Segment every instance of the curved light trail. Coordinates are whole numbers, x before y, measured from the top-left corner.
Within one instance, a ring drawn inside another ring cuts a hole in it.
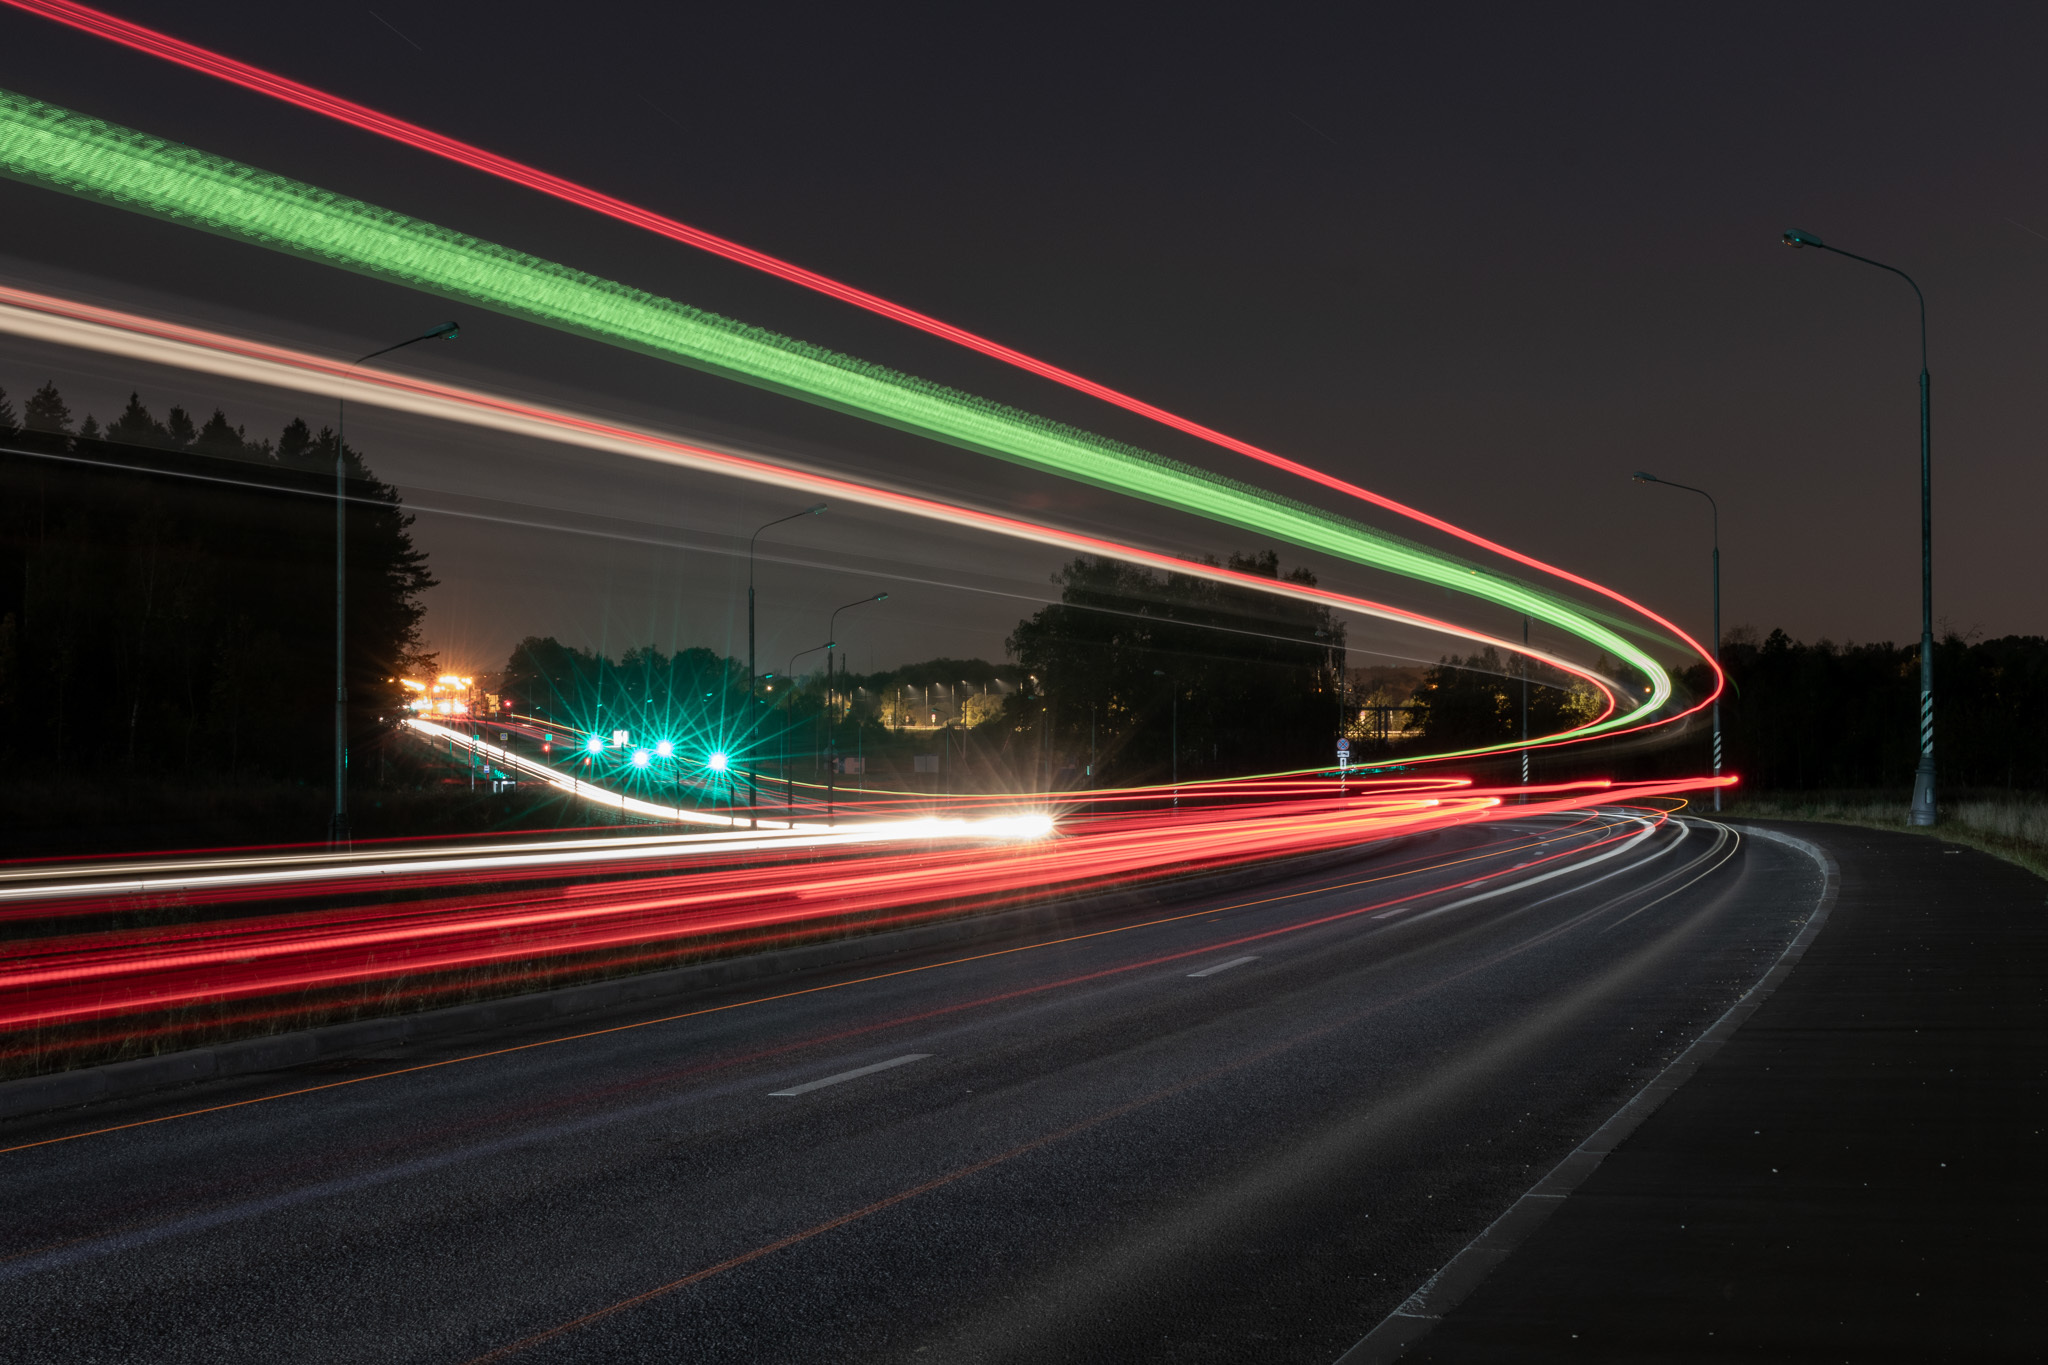
[[[61,1029],[99,1021],[169,1017],[167,1028],[205,1029],[218,1018],[177,1018],[178,1010],[268,999],[310,1011],[335,1007],[334,993],[380,983],[384,1006],[513,982],[525,984],[915,922],[1120,885],[1136,878],[1216,869],[1481,821],[1578,813],[1697,787],[1694,781],[1588,786],[1521,805],[1502,804],[1519,789],[1472,789],[1425,797],[1409,791],[1235,805],[1213,812],[1157,812],[1079,821],[1059,839],[884,853],[820,850],[808,861],[665,857],[641,877],[565,882],[560,867],[507,868],[487,878],[424,864],[383,881],[367,904],[320,905],[320,887],[277,875],[263,897],[190,895],[187,922],[13,940],[0,974],[0,1032]],[[119,894],[96,897],[98,912],[117,914],[161,902]],[[33,1037],[21,1045],[43,1053],[67,1046],[64,1037]],[[1392,910],[1399,900],[1346,909],[1340,917]],[[1518,874],[1561,855],[1546,855],[1502,870]],[[329,899],[350,889],[339,876],[325,887]]]
[[[17,8],[353,126],[719,256],[924,331],[1252,459],[1397,514],[1575,586],[1600,594],[1670,631],[1709,664],[1716,678],[1710,702],[1726,685],[1717,658],[1676,625],[1617,591],[1365,488],[1221,432],[967,330],[837,280],[558,176],[73,0],[3,0]]]
[[[1320,511],[1137,449],[755,328],[497,245],[22,96],[0,91],[0,170],[20,179],[264,245],[731,377],[1008,460],[1308,547],[1495,604],[1568,633],[1622,660],[1649,682],[1639,713],[1653,716],[1673,694],[1668,674],[1647,652],[1581,609],[1549,594]],[[1587,736],[1641,723],[1635,712],[1607,716],[1581,729]]]
[[[0,919],[41,937],[15,938],[0,969],[0,1057],[51,1056],[144,1035],[171,1042],[208,1029],[518,989],[698,957],[880,928],[1513,816],[1567,815],[1713,785],[1699,780],[1478,790],[1460,779],[1312,782],[1284,776],[1180,786],[1186,810],[1143,809],[1150,792],[1062,794],[944,819],[896,816],[886,795],[857,823],[739,831],[749,813],[687,810],[592,784],[502,747],[416,720],[421,736],[462,741],[494,762],[632,816],[711,827],[716,833],[385,849],[355,856],[275,855],[0,868]],[[1466,754],[1521,750],[1674,721],[1708,704],[1722,687],[1717,660],[1681,629],[1619,593],[1405,505],[898,304],[522,164],[67,0],[0,0],[716,254],[932,334],[1605,597],[1670,633],[1715,668],[1714,693],[1687,710],[1656,720],[1673,693],[1668,672],[1614,620],[1568,599],[1331,514],[1139,449],[289,179],[0,90],[0,174],[380,278],[696,368],[1462,594],[1550,625],[1620,660],[1649,684],[1624,710],[1606,679],[1547,651],[1357,596],[1268,579],[487,393],[346,366],[328,358],[21,290],[0,288],[0,332],[757,482],[1316,604],[1540,660],[1598,688],[1606,705],[1596,718],[1562,733],[1468,750]],[[169,905],[180,922],[61,933],[64,923]],[[1055,823],[1049,802],[1099,798],[1113,813]],[[1399,898],[1349,908],[1332,918],[1403,913]]]
[[[629,426],[521,402],[483,392],[370,369],[270,344],[0,285],[0,333],[288,389],[321,393],[464,425],[655,461],[849,502],[1083,554],[1096,555],[1424,629],[1467,642],[1535,658],[1587,683],[1603,696],[1605,709],[1593,722],[1540,740],[1494,747],[1512,749],[1570,742],[1618,719],[1616,696],[1608,682],[1577,663],[1539,648],[1363,598],[1166,555],[1139,547],[810,471],[791,464],[678,440]]]

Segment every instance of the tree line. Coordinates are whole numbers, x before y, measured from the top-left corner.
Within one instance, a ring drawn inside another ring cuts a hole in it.
[[[201,424],[181,405],[157,419],[137,394],[104,426],[90,413],[77,422],[59,389],[47,382],[16,406],[0,389],[0,771],[56,773],[101,780],[123,775],[253,775],[318,784],[331,774],[335,601],[334,430],[294,418],[273,438],[253,438],[218,409]],[[396,680],[434,663],[422,649],[423,594],[434,582],[396,490],[376,478],[357,450],[347,451],[347,653],[351,744],[361,748],[397,722],[403,697]]]
[[[1910,787],[1919,754],[1918,727],[1920,674],[1918,645],[1802,643],[1776,629],[1760,640],[1752,630],[1736,629],[1723,641],[1720,656],[1731,686],[1721,706],[1727,765],[1755,789],[1775,791]],[[1938,641],[1934,658],[1935,750],[1942,788],[2048,790],[2048,638],[2030,635],[1971,641],[1952,634]],[[1703,665],[1686,675],[1697,696],[1709,685]]]
[[[1918,645],[1801,643],[1779,629],[1762,638],[1751,628],[1729,630],[1719,655],[1729,683],[1720,703],[1725,769],[1758,791],[1907,788],[1918,761],[1919,655]],[[2048,638],[2024,635],[1973,641],[1950,635],[1938,642],[1935,655],[1936,755],[1943,788],[2048,790]],[[1522,663],[1488,650],[1471,657],[1448,656],[1426,673],[1407,704],[1415,734],[1400,748],[1419,753],[1514,741],[1520,732]],[[1539,755],[1537,765],[1551,775],[1675,776],[1709,771],[1710,716],[1704,711],[1655,739],[1625,738]],[[1593,714],[1598,701],[1589,689],[1538,665],[1529,670],[1530,734],[1547,734]],[[1679,710],[1691,705],[1711,689],[1711,673],[1703,663],[1681,673]]]
[[[1093,784],[1162,780],[1177,769],[1182,779],[1225,776],[1327,764],[1341,723],[1344,629],[1325,606],[1193,575],[1165,573],[1096,556],[1072,560],[1054,578],[1061,598],[1018,624],[1006,646],[1025,676],[994,723],[1036,736],[1053,771],[1083,768],[1092,754]],[[1230,555],[1227,568],[1280,583],[1314,586],[1316,577],[1303,567],[1282,572],[1276,552]]]
[[[1056,575],[1061,600],[1020,621],[1008,640],[1009,663],[943,658],[838,679],[828,716],[823,669],[761,686],[759,742],[788,732],[792,753],[830,744],[851,751],[862,725],[870,748],[894,725],[960,722],[1021,778],[1119,783],[1161,780],[1172,769],[1177,737],[1180,775],[1193,778],[1329,765],[1334,737],[1348,733],[1363,760],[1514,742],[1520,736],[1525,676],[1529,734],[1540,737],[1592,718],[1600,698],[1571,675],[1485,650],[1422,669],[1380,668],[1340,678],[1342,630],[1325,609],[1200,579],[1084,557]],[[1917,759],[1918,649],[1907,645],[1809,643],[1731,630],[1721,652],[1730,685],[1722,702],[1725,766],[1757,790],[1906,787]],[[2048,789],[2048,640],[2029,636],[1970,642],[1951,636],[1937,647],[1937,745],[1945,787]],[[616,662],[548,640],[526,640],[514,654],[506,690],[552,717],[641,715],[676,729],[676,718],[699,716],[720,733],[741,734],[746,695],[744,663],[704,650],[632,650]],[[1541,776],[1675,776],[1708,770],[1705,715],[1678,729],[1538,753]],[[1398,710],[1389,749],[1360,747],[1362,707]],[[1314,582],[1269,554],[1233,556],[1230,566],[1283,582]],[[1680,708],[1706,693],[1711,676],[1703,665],[1680,675]]]

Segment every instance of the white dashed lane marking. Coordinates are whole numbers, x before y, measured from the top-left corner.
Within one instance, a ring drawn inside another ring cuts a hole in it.
[[[1251,962],[1257,960],[1257,955],[1249,955],[1240,957],[1197,971],[1187,974],[1191,978],[1202,978],[1214,975]]]
[[[932,1054],[908,1054],[851,1070],[770,1093],[771,1097],[788,1097],[800,1095],[928,1058]]]

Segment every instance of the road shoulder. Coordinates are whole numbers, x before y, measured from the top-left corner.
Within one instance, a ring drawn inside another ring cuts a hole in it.
[[[1611,1151],[1591,1158],[1576,1188],[1507,1249],[1476,1241],[1477,1258],[1438,1295],[1462,1300],[1403,1328],[1394,1318],[1377,1333],[1379,1347],[1344,1359],[1431,1361],[1818,1359],[2041,1359],[2048,1345],[2035,1227],[2048,1199],[2040,1156],[2048,1039],[2048,886],[2020,868],[1974,851],[1914,836],[1825,825],[1772,825],[1827,852],[1840,868],[1836,905],[1794,971]]]

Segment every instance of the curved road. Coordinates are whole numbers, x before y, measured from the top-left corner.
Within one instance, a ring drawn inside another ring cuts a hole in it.
[[[1382,847],[1341,870],[1282,876],[1254,893],[1162,896],[1160,905],[1077,922],[1053,909],[1031,934],[944,953],[877,953],[864,964],[697,995],[654,1022],[642,1012],[546,1032],[496,1034],[0,1124],[0,1334],[10,1361],[938,1361],[1334,1360],[1628,1098],[1766,970],[1816,905],[1821,875],[1801,854],[1697,820],[1610,813],[1465,827]],[[376,1079],[397,1066],[452,1064]]]

